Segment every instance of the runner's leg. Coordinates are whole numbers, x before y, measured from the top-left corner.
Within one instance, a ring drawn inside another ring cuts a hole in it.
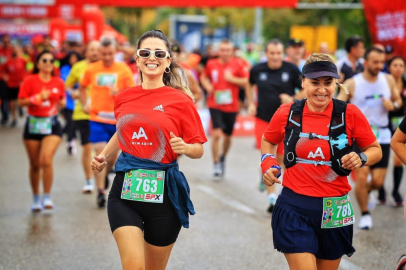
[[[310,253],[284,253],[286,259],[287,259],[290,270],[317,270],[316,259],[314,254]]]
[[[220,140],[223,133],[221,128],[216,128],[218,129],[213,129],[212,134],[212,152],[214,163],[218,163],[219,161],[219,150]]]
[[[96,181],[96,185],[99,192],[104,194],[105,179],[108,172],[106,167],[106,169],[105,169],[99,173],[94,173],[94,177]],[[106,142],[99,142],[93,144],[93,147],[96,153],[96,155],[99,155],[107,144]]]
[[[337,270],[340,264],[341,258],[340,259],[334,260],[324,260],[318,259],[316,260],[317,270]]]
[[[387,168],[373,168],[375,169],[371,169],[372,180],[371,181],[368,185],[368,191],[370,191],[378,189],[383,185],[385,178],[387,170]]]
[[[39,158],[39,163],[43,173],[44,194],[50,194],[53,181],[53,159],[56,151],[58,147],[61,142],[62,138],[56,135],[50,135],[44,137],[41,142],[41,146]]]
[[[357,178],[355,191],[358,203],[360,208],[362,212],[368,212],[368,191],[369,193],[368,185],[367,181],[368,175],[370,171],[369,167],[361,167],[363,168],[356,169],[356,180]]]
[[[144,241],[145,251],[145,269],[148,270],[165,270],[171,253],[173,247],[174,247],[175,243],[172,244],[168,246],[163,247],[151,245],[149,243],[145,242]]]
[[[144,241],[143,233],[141,229],[135,226],[124,226],[118,228],[114,230],[113,235],[117,244],[119,251],[123,270],[142,270],[146,269],[145,266]]]
[[[29,174],[30,182],[33,194],[35,195],[39,195],[40,193],[39,187],[40,179],[40,168],[39,157],[40,153],[41,141],[37,140],[24,140],[24,144],[28,155],[30,166],[29,170]]]
[[[224,158],[227,154],[230,148],[232,140],[232,136],[230,135],[225,135],[224,137],[222,151],[223,149],[222,156],[224,156]]]
[[[92,159],[91,154],[91,149],[92,151],[91,144],[92,143],[88,143],[82,146],[82,164],[85,174],[86,180],[91,179],[92,177],[92,172],[90,164]]]

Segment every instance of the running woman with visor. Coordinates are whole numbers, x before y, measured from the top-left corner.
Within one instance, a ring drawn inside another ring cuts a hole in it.
[[[278,178],[281,168],[275,158],[277,145],[284,140],[284,164],[286,168],[283,181],[284,188],[277,200],[272,218],[274,247],[285,255],[290,268],[296,270],[329,269],[338,269],[342,255],[350,256],[356,251],[352,245],[354,214],[350,198],[348,194],[351,189],[347,177],[351,171],[365,165],[371,165],[379,161],[382,155],[380,147],[365,117],[355,106],[332,98],[337,84],[345,92],[345,88],[336,81],[340,78],[332,58],[325,54],[313,53],[307,60],[302,72],[302,86],[307,98],[283,105],[275,113],[263,136],[261,148],[262,156],[262,167],[264,183],[269,186],[280,182]],[[357,153],[350,150],[354,140],[363,152]]]
[[[117,120],[117,131],[102,152],[92,160],[91,167],[96,172],[101,172],[106,165],[106,159],[115,152],[123,150],[115,165],[116,175],[108,199],[108,214],[110,225],[120,253],[123,269],[150,269],[156,270],[165,269],[172,249],[182,226],[189,228],[189,214],[195,214],[190,197],[190,190],[186,179],[179,169],[177,158],[180,153],[196,160],[203,155],[203,144],[207,141],[201,121],[193,102],[193,96],[187,85],[183,84],[186,80],[185,72],[172,58],[170,42],[160,30],[152,30],[143,34],[138,41],[136,62],[141,74],[141,85],[121,90],[115,97],[114,113]],[[131,186],[127,184],[131,178]],[[129,186],[130,192],[126,192]]]

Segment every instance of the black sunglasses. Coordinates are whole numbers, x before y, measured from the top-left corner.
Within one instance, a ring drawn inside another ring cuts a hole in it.
[[[50,59],[44,58],[42,60],[43,63],[47,63],[49,60],[50,63],[54,63],[54,59]]]
[[[159,50],[153,51],[146,49],[138,49],[137,52],[137,56],[143,58],[148,58],[152,55],[150,54],[154,54],[155,58],[160,59],[170,58],[170,53],[164,50]]]

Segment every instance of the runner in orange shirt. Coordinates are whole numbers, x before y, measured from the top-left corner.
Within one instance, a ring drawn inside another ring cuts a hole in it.
[[[90,113],[90,137],[89,139],[93,146],[97,155],[101,152],[107,143],[116,131],[116,120],[114,114],[114,96],[121,90],[135,85],[132,73],[130,69],[125,63],[115,62],[114,57],[116,50],[116,45],[113,39],[105,37],[100,41],[100,55],[101,61],[90,64],[85,71],[84,75],[80,82],[81,102],[86,113]],[[100,208],[104,207],[106,202],[105,193],[105,180],[107,176],[107,172],[111,170],[117,157],[117,153],[109,158],[108,163],[108,168],[104,172],[94,175],[98,190],[97,204]],[[89,100],[87,96],[87,89],[89,86]]]

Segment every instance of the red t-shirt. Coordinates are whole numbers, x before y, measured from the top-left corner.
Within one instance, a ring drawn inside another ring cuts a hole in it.
[[[315,197],[327,197],[342,196],[348,193],[351,189],[346,176],[338,176],[328,165],[318,165],[298,163],[286,170],[283,177],[283,185],[289,188],[299,194]],[[353,139],[362,148],[372,144],[376,139],[367,120],[360,110],[354,105],[348,103],[346,114],[346,127],[348,140],[351,146]],[[307,104],[305,105],[302,118],[302,132],[306,133],[310,132],[325,136],[329,134],[329,127],[333,106],[333,102],[330,103],[324,112],[312,112],[308,109]],[[297,157],[310,160],[323,161],[330,161],[330,149],[328,141],[320,139],[316,139],[300,138],[296,146],[296,151]],[[272,118],[264,134],[265,139],[273,144],[278,144],[285,138],[285,128],[292,103],[283,105],[279,108]]]
[[[17,58],[9,58],[6,62],[4,66],[4,72],[7,76],[8,74],[8,79],[7,83],[8,87],[13,88],[19,87],[24,78],[26,74],[26,62],[24,58],[19,57]]]
[[[224,79],[224,75],[226,71],[231,73],[234,77],[245,78],[249,78],[249,73],[243,61],[237,58],[233,58],[227,64],[222,64],[219,59],[212,59],[208,61],[204,73],[210,80],[214,88],[214,92],[209,96],[208,101],[208,107],[220,110],[224,112],[239,112],[239,86],[228,82]]]
[[[8,48],[0,47],[0,79],[2,79],[2,77],[4,70],[4,65],[11,56],[12,52],[12,51],[11,47]]]
[[[125,152],[134,156],[163,163],[170,163],[176,159],[177,155],[172,150],[169,142],[171,138],[169,132],[173,132],[175,136],[180,137],[187,143],[204,143],[207,141],[201,121],[193,102],[188,96],[178,90],[165,86],[160,88],[146,90],[139,86],[135,86],[121,91],[115,96],[114,107],[114,111],[117,122],[117,133],[120,149]]]
[[[26,77],[21,85],[18,98],[28,98],[34,95],[41,93],[42,89],[50,91],[51,93],[48,99],[43,101],[41,105],[37,106],[32,104],[28,106],[28,114],[32,116],[39,117],[46,117],[53,116],[58,114],[58,104],[61,99],[65,98],[64,82],[61,78],[55,77],[51,77],[51,80],[48,82],[44,82],[40,79],[38,74],[34,74]]]

